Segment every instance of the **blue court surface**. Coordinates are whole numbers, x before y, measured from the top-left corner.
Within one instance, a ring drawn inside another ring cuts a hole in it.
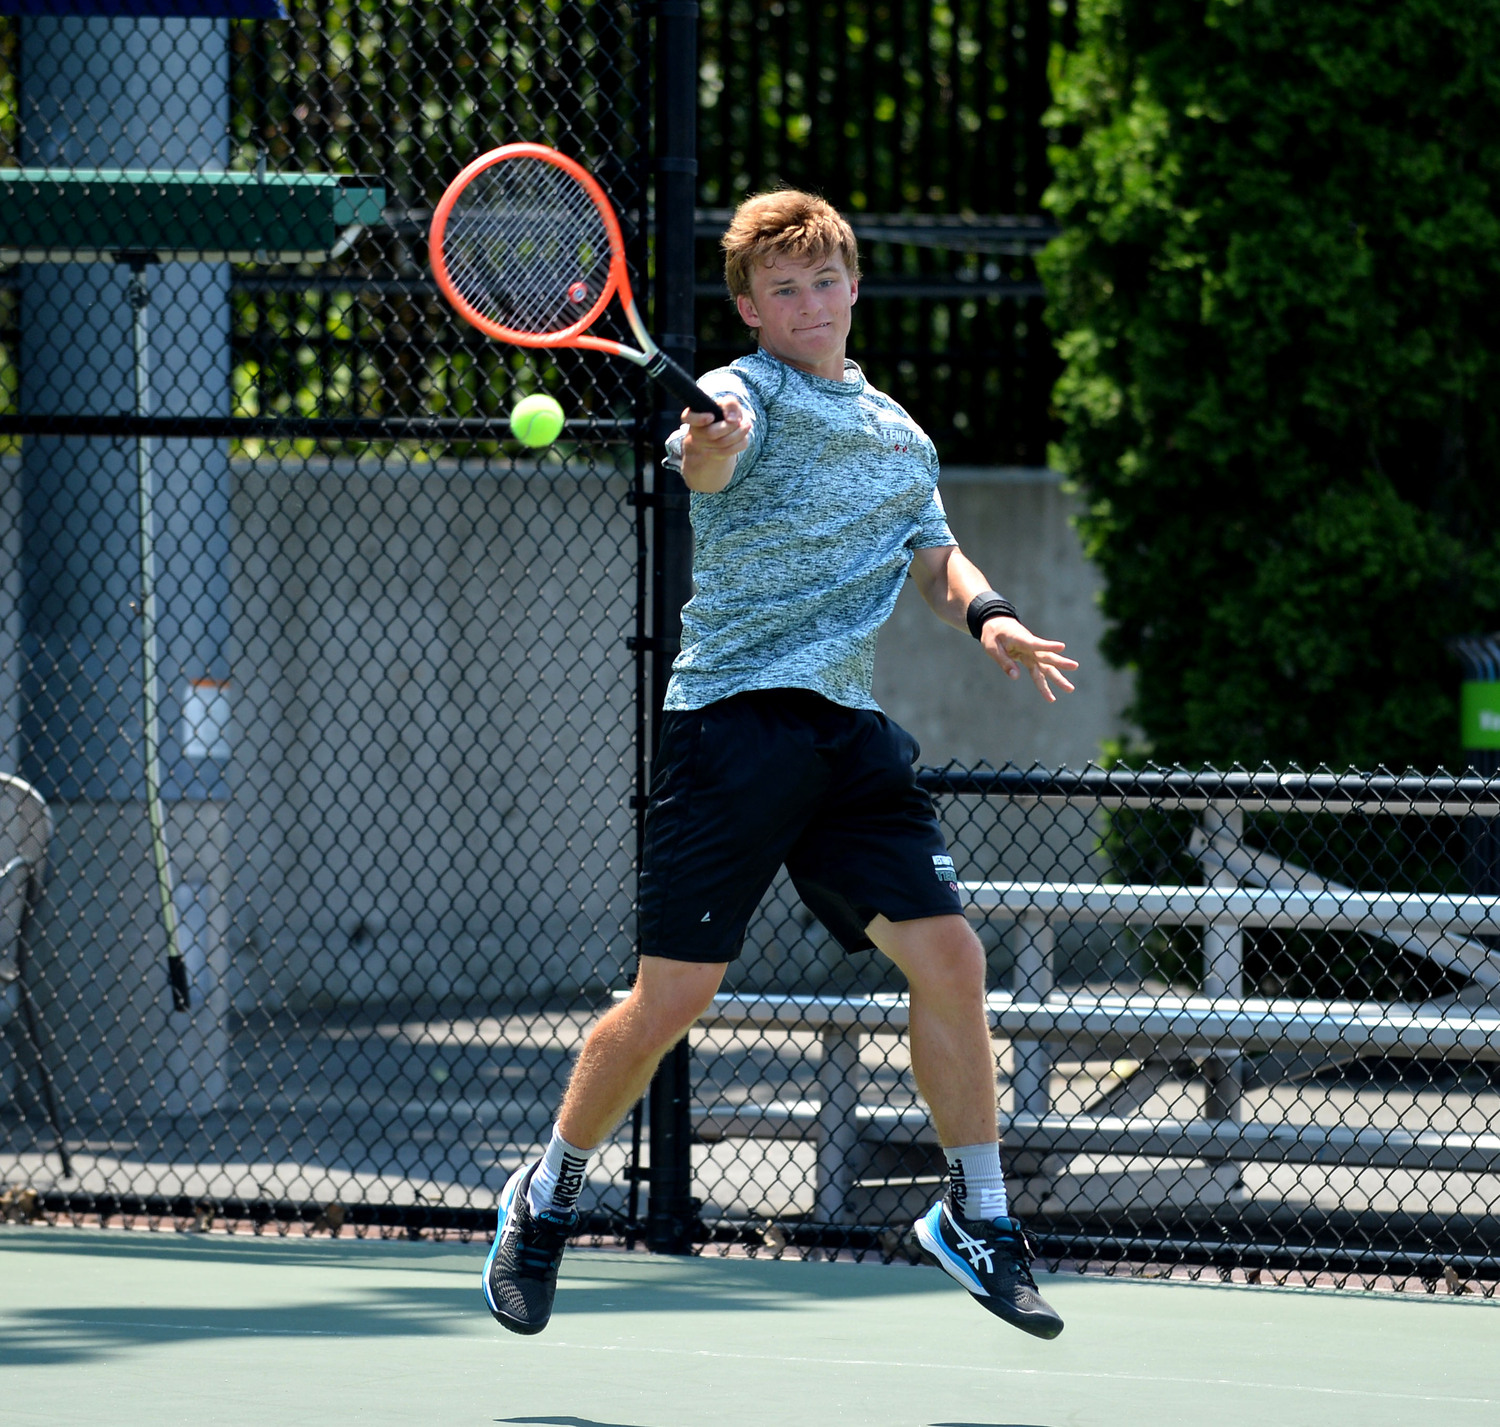
[[[7,1424],[532,1424],[537,1427],[715,1427],[851,1423],[920,1427],[1140,1427],[1162,1424],[1443,1424],[1500,1423],[1500,1303],[1470,1298],[1379,1295],[1063,1276],[1038,1280],[1069,1325],[1056,1343],[1036,1342],[998,1323],[931,1267],[710,1258],[669,1259],[605,1250],[569,1252],[552,1325],[536,1339],[508,1335],[486,1315],[478,1286],[485,1245],[154,1233],[12,1226],[0,1228],[0,1415]]]

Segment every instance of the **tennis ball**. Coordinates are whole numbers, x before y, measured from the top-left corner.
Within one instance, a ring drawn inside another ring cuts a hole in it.
[[[559,436],[564,424],[564,413],[559,403],[550,395],[532,394],[522,399],[511,411],[509,420],[512,431],[516,438],[529,447],[542,447],[551,443]]]

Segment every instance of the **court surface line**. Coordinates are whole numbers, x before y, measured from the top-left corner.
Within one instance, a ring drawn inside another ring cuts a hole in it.
[[[390,1333],[359,1333],[334,1330],[254,1328],[196,1324],[166,1323],[130,1319],[104,1320],[79,1319],[70,1316],[60,1318],[45,1325],[49,1327],[91,1326],[119,1329],[124,1323],[133,1328],[187,1332],[199,1335],[285,1336],[292,1337],[321,1336],[344,1338],[365,1338],[390,1337]],[[41,1325],[34,1323],[23,1323],[19,1331],[37,1332]]]
[[[583,1351],[648,1353],[691,1357],[803,1364],[832,1367],[883,1367],[946,1372],[961,1371],[985,1374],[1202,1386],[1220,1386],[1434,1403],[1500,1405],[1500,1399],[1386,1392],[1369,1389],[1329,1387],[1241,1380],[988,1366],[977,1364],[819,1358],[777,1354],[747,1354],[700,1350],[651,1347],[633,1344],[583,1344],[549,1341],[536,1343],[535,1347]]]
[[[778,1354],[752,1354],[655,1347],[632,1344],[584,1344],[550,1340],[532,1345],[537,1348],[576,1351],[643,1353],[728,1360],[795,1363],[825,1367],[878,1367],[947,1372],[956,1371],[994,1375],[1216,1387],[1460,1405],[1500,1405],[1500,1399],[1390,1392],[1376,1390],[1229,1379],[1004,1367],[979,1364],[825,1358]],[[131,1320],[132,1326],[157,1330],[186,1332],[198,1335],[369,1338],[390,1336],[329,1330],[245,1328]],[[120,1321],[67,1318],[67,1324],[119,1328]]]

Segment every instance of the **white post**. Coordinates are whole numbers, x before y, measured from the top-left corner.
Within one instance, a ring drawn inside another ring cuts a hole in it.
[[[180,941],[161,793],[159,657],[156,596],[155,499],[149,437],[136,436],[137,499],[139,540],[139,589],[142,650],[142,717],[145,794],[162,923],[167,946],[167,963],[174,1010],[185,1013],[191,1006],[191,997]],[[135,261],[127,296],[133,313],[134,411],[142,419],[150,413],[148,308],[149,298],[144,261]]]
[[[1240,998],[1243,994],[1243,932],[1233,922],[1210,925],[1205,931],[1203,992],[1206,996]],[[1203,811],[1202,829],[1211,844],[1221,832],[1239,843],[1243,835],[1243,812],[1235,803],[1226,801],[1212,804]],[[1233,887],[1238,884],[1232,873],[1220,867],[1209,880],[1209,885]]]
[[[1204,973],[1201,991],[1208,998],[1240,1000],[1243,996],[1243,931],[1233,922],[1219,922],[1205,928],[1203,940]],[[1241,1060],[1208,1057],[1203,1066],[1206,1089],[1204,1114],[1207,1119],[1239,1120],[1242,1110],[1240,1102]],[[1228,834],[1237,844],[1243,836],[1243,812],[1235,803],[1226,801],[1213,804],[1204,810],[1201,827],[1211,843],[1217,834]],[[1221,868],[1210,878],[1210,886],[1235,886],[1234,875]]]
[[[858,1139],[857,1108],[859,1100],[860,1032],[846,1028],[830,1028],[821,1032],[821,1057],[818,1072],[820,1102],[816,1124],[817,1151],[815,1186],[815,1218],[821,1223],[847,1222],[849,1214],[849,1198],[852,1187],[852,1162]]]
[[[1017,940],[1013,992],[1017,999],[1044,1001],[1052,990],[1054,935],[1051,925],[1041,911],[1028,911],[1016,925]],[[1015,1041],[1013,1045],[1013,1114],[1044,1117],[1050,1112],[1050,1081],[1053,1049],[1045,1042]]]

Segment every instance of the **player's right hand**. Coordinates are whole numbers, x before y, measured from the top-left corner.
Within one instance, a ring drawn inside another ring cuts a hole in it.
[[[710,494],[723,490],[733,478],[738,456],[748,445],[751,432],[751,417],[732,396],[719,399],[724,418],[718,421],[710,414],[685,409],[681,414],[684,432],[681,471],[684,482],[694,492]]]
[[[734,397],[725,396],[718,401],[724,415],[722,420],[717,420],[709,413],[684,409],[681,415],[682,424],[687,428],[683,443],[684,462],[691,457],[707,461],[719,461],[736,456],[748,447],[751,431],[751,419]]]

